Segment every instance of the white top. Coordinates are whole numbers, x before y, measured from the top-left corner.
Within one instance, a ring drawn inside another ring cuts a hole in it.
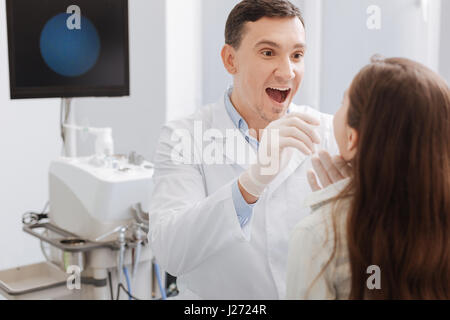
[[[317,300],[348,299],[350,293],[351,275],[348,254],[345,223],[349,208],[349,198],[342,199],[336,202],[331,200],[341,192],[349,182],[349,178],[320,191],[314,193],[306,199],[305,204],[312,208],[312,214],[297,224],[290,237],[287,272],[287,299],[306,299]],[[333,226],[332,214],[335,215],[339,235],[337,249],[334,257],[330,260],[334,247],[335,236]],[[331,261],[320,276],[321,272],[327,261]]]

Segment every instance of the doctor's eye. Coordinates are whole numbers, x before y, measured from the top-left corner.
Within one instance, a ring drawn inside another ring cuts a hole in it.
[[[272,50],[265,50],[261,52],[265,57],[270,57],[274,55]]]
[[[299,60],[303,58],[304,57],[304,53],[299,53],[301,52],[297,53],[293,55],[294,59]]]

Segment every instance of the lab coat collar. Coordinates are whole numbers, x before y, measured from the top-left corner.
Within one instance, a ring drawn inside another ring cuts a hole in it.
[[[228,160],[230,162],[238,165],[245,169],[245,170],[249,168],[250,164],[255,163],[257,159],[257,155],[256,152],[245,139],[241,132],[239,130],[234,124],[226,110],[224,100],[224,96],[222,96],[218,103],[214,104],[214,109],[212,113],[212,128],[217,129],[222,133],[223,140],[216,139],[216,143],[221,143],[224,147],[227,142],[227,130],[234,130],[236,138],[235,140],[236,146],[235,150],[246,150],[247,154],[246,157],[246,161],[243,163],[238,163],[236,156],[231,148],[222,148],[224,155]]]

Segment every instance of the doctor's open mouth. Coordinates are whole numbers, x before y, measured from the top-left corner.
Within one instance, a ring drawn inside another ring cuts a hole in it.
[[[281,104],[285,102],[289,96],[291,92],[291,88],[267,87],[265,91],[269,98],[279,104]]]

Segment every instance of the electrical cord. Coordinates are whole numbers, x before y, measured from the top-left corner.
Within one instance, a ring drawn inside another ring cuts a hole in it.
[[[45,248],[44,247],[44,241],[40,240],[40,245],[41,251],[46,261],[53,263],[51,259],[49,257],[47,253]],[[47,230],[44,231],[44,236],[47,236]]]
[[[122,289],[127,295],[128,293],[129,298],[134,300],[140,300],[140,299],[135,297],[128,292],[128,291],[122,283],[119,283],[117,287],[117,293],[116,300],[119,300],[120,296],[120,289]]]
[[[120,296],[120,289],[123,289],[128,296],[129,298],[129,300],[140,300],[132,295],[125,287],[122,283],[119,283],[117,287],[117,295],[116,300],[119,300]],[[111,271],[108,270],[108,276],[110,292],[111,300],[114,300],[114,295],[113,291],[112,278]]]
[[[41,214],[44,214],[47,209],[49,206],[49,201],[47,201],[44,208],[41,212]]]
[[[128,271],[129,270],[125,267],[123,267],[123,271],[125,276],[128,290],[129,294],[129,300],[133,300],[131,298],[131,287]]]
[[[114,300],[113,288],[112,283],[111,271],[108,270],[108,275],[109,285],[111,300]]]
[[[159,265],[156,263],[154,263],[155,271],[156,274],[159,287],[162,298],[162,300],[166,300],[167,298],[167,296],[164,288],[162,282],[160,270]]]

